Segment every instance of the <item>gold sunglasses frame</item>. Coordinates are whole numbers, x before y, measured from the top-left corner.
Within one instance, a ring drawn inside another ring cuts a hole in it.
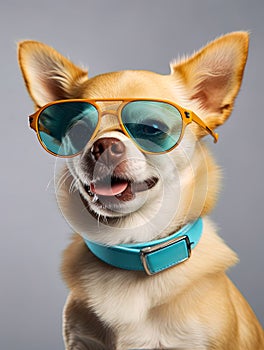
[[[147,154],[162,154],[167,153],[171,151],[177,147],[180,143],[184,135],[186,127],[193,122],[194,122],[201,127],[214,138],[214,143],[218,142],[218,134],[208,127],[193,111],[186,109],[175,103],[171,101],[162,99],[140,98],[115,98],[113,99],[73,99],[59,100],[53,101],[45,105],[38,110],[36,112],[29,116],[29,125],[37,134],[38,139],[42,147],[49,153],[57,157],[64,158],[71,158],[76,156],[82,152],[82,150],[79,152],[72,155],[59,155],[49,150],[42,141],[39,132],[39,128],[38,121],[41,114],[45,109],[52,105],[63,103],[78,102],[85,102],[89,103],[95,107],[98,113],[98,122],[94,132],[88,142],[92,141],[95,137],[100,127],[102,117],[106,115],[115,115],[118,119],[119,125],[122,131],[128,138],[132,140],[138,149]],[[135,140],[130,136],[122,122],[122,118],[121,113],[123,108],[128,104],[137,101],[146,101],[159,102],[166,103],[176,108],[180,113],[183,121],[181,133],[179,139],[175,145],[168,150],[159,152],[153,152],[144,150],[141,146],[137,144]],[[99,102],[101,103],[106,102],[121,102],[117,109],[118,110],[102,110],[98,103]]]

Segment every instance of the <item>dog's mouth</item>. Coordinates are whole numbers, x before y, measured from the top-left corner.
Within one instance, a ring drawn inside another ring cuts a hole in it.
[[[113,199],[117,199],[124,202],[129,201],[133,199],[137,193],[143,192],[149,190],[155,186],[158,181],[158,177],[151,177],[143,181],[139,181],[139,182],[115,176],[107,176],[101,179],[93,180],[89,185],[83,184],[83,188],[89,196],[94,201],[98,199],[104,201],[110,201]]]

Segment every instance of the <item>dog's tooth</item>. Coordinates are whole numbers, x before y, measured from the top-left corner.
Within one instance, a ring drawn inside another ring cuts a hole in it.
[[[98,199],[98,197],[95,193],[94,196],[92,200],[92,203],[95,203]]]
[[[91,191],[89,186],[89,188],[87,192],[89,195],[90,196],[94,196],[94,195]]]

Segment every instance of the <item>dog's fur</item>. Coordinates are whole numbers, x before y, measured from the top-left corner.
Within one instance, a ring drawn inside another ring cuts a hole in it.
[[[170,234],[197,217],[202,215],[204,223],[202,238],[188,261],[156,275],[149,277],[143,272],[121,270],[107,265],[91,254],[80,235],[76,234],[64,254],[62,272],[70,291],[64,312],[64,336],[67,350],[102,349],[150,349],[259,350],[264,349],[264,338],[263,331],[250,307],[224,272],[237,262],[237,256],[219,237],[213,224],[207,216],[214,206],[219,188],[219,169],[203,140],[204,131],[196,125],[188,126],[185,136],[179,146],[169,153],[161,155],[145,155],[122,133],[116,117],[109,113],[103,118],[98,133],[81,154],[68,160],[56,179],[58,202],[63,214],[76,232],[93,240],[108,244],[150,241]],[[219,38],[188,58],[171,63],[171,74],[165,76],[146,71],[125,71],[105,74],[88,79],[86,71],[78,67],[51,48],[39,42],[26,41],[19,44],[19,61],[28,90],[36,106],[39,107],[53,100],[73,98],[154,98],[171,100],[195,112],[213,129],[224,123],[230,114],[241,83],[248,50],[248,34],[244,32],[234,32]],[[111,171],[129,179],[133,183],[141,183],[154,176],[159,180],[154,187],[119,200],[103,203],[89,196],[85,189],[90,182]],[[126,147],[126,157],[113,169],[91,158],[91,150],[96,140],[106,137],[118,138]],[[115,109],[117,104],[102,104],[103,109]]]

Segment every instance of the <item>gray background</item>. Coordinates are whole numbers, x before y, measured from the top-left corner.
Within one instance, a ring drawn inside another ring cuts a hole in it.
[[[1,184],[0,303],[0,350],[32,350],[63,349],[61,330],[61,312],[67,293],[60,276],[59,269],[61,252],[69,241],[71,231],[57,209],[52,183],[55,160],[41,149],[33,132],[28,129],[27,117],[33,110],[33,106],[25,90],[16,60],[16,42],[22,39],[33,39],[45,42],[71,58],[75,63],[89,65],[91,76],[103,72],[124,69],[147,69],[162,73],[169,73],[168,62],[179,54],[191,53],[220,34],[236,30],[250,30],[252,34],[249,58],[242,89],[236,102],[236,106],[230,121],[219,130],[220,140],[213,150],[224,171],[223,190],[213,216],[220,229],[220,234],[239,255],[242,262],[229,272],[233,280],[249,301],[260,320],[264,325],[264,296],[263,210],[263,101],[264,27],[263,23],[264,9],[264,0],[227,0],[217,1],[209,0],[95,1],[8,0],[0,3],[1,72],[0,88],[1,104]]]

